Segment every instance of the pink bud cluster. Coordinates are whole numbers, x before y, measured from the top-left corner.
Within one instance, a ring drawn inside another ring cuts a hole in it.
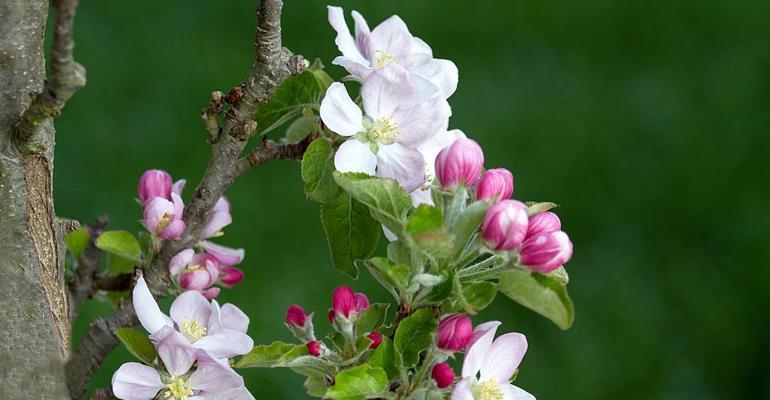
[[[522,202],[510,199],[514,192],[514,178],[511,172],[503,168],[490,169],[483,173],[484,154],[480,146],[472,139],[462,138],[456,140],[440,152],[435,161],[436,174],[441,188],[445,190],[453,190],[462,185],[475,189],[475,199],[494,202],[488,210],[481,226],[481,234],[488,247],[495,251],[519,251],[521,265],[535,272],[547,273],[566,263],[571,258],[573,247],[568,235],[562,231],[559,219],[554,213],[546,211],[528,217],[528,207]]]
[[[202,250],[198,252],[191,248],[183,250],[171,259],[169,265],[169,272],[183,291],[193,290],[201,293],[209,299],[217,297],[220,291],[215,285],[227,288],[234,286],[244,279],[244,272],[234,266],[240,264],[244,257],[244,249],[233,249],[204,240],[194,246]],[[161,239],[175,240],[180,238],[187,226],[183,220],[184,204],[181,196],[186,183],[184,179],[174,182],[170,174],[162,170],[148,170],[141,176],[138,187],[138,196],[143,208],[143,225],[152,233]],[[204,239],[214,238],[222,235],[222,229],[232,222],[231,206],[226,197],[221,197],[210,212],[201,234]]]

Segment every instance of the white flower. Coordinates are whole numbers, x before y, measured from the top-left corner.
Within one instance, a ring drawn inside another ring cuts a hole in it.
[[[446,100],[436,96],[434,87],[416,85],[405,70],[400,66],[391,64],[372,73],[364,80],[361,93],[364,112],[353,102],[342,83],[333,83],[328,89],[320,107],[320,115],[325,125],[335,133],[351,138],[340,146],[335,157],[335,168],[342,172],[360,172],[394,179],[409,192],[424,184],[424,158],[416,148],[434,135],[446,129],[451,111]]]
[[[527,349],[527,342],[525,336],[519,333],[510,333],[502,335],[493,341],[495,333],[500,322],[492,321],[480,325],[474,329],[474,334],[465,356],[462,371],[462,379],[456,386],[451,395],[451,400],[534,400],[535,397],[523,390],[509,383],[525,354]]]
[[[215,359],[204,351],[194,349],[183,335],[166,326],[164,330],[169,331],[157,346],[159,362],[156,368],[134,362],[125,363],[114,374],[112,380],[112,391],[117,398],[125,400],[149,400],[157,398],[172,400],[188,399],[213,400],[217,399],[242,400],[253,400],[254,398],[244,386],[243,378],[230,368],[228,364]]]
[[[142,325],[151,335],[151,339],[156,342],[162,341],[173,330],[163,329],[169,327],[181,333],[190,343],[195,348],[205,350],[214,358],[227,358],[248,353],[253,348],[253,341],[246,333],[250,319],[239,309],[230,303],[220,307],[214,299],[211,303],[198,291],[187,291],[178,296],[171,305],[170,312],[170,317],[162,312],[149,290],[144,279],[140,277],[133,291],[133,304],[139,320]]]
[[[345,21],[343,11],[340,7],[328,6],[328,20],[337,33],[335,42],[342,54],[333,60],[333,64],[343,66],[349,73],[362,79],[367,78],[372,72],[388,64],[396,63],[404,67],[413,75],[428,80],[438,87],[442,96],[447,99],[456,89],[458,81],[458,70],[454,63],[448,60],[434,59],[431,48],[422,40],[412,36],[403,20],[395,15],[389,18],[370,31],[365,19],[356,11],[352,12],[355,23],[355,40],[351,34]]]

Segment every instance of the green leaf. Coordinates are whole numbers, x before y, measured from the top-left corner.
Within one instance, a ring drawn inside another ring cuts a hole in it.
[[[318,108],[321,100],[332,80],[328,74],[319,68],[311,68],[298,75],[289,77],[282,82],[273,95],[266,103],[259,107],[255,116],[259,133],[264,134],[280,126],[300,114],[305,107]]]
[[[497,288],[493,283],[487,282],[480,282],[463,287],[463,295],[467,303],[472,309],[468,311],[474,313],[482,310],[491,304],[497,294]]]
[[[326,398],[340,400],[362,400],[368,397],[382,393],[387,389],[388,379],[385,371],[381,368],[375,367],[368,364],[363,364],[358,366],[345,370],[337,374],[335,378],[335,384],[326,392]]]
[[[450,297],[453,292],[455,281],[455,276],[453,270],[441,271],[441,275],[445,276],[445,279],[440,283],[432,288],[431,289],[426,298],[427,301],[434,303],[439,303]]]
[[[287,362],[308,354],[306,346],[302,345],[290,344],[282,342],[275,342],[269,345],[257,345],[248,353],[242,356],[233,366],[235,368],[264,368],[278,366],[283,363]]]
[[[429,346],[433,340],[433,335],[436,325],[435,317],[430,309],[425,308],[421,308],[408,317],[402,320],[399,324],[394,337],[394,344],[396,352],[400,354],[403,366],[408,368],[416,364],[419,359],[419,354]]]
[[[407,214],[412,208],[412,202],[410,197],[398,184],[395,180],[380,178],[358,173],[348,173],[342,174],[335,170],[333,179],[354,198],[369,207],[373,217],[398,236],[402,236],[403,228]]]
[[[316,130],[317,128],[318,117],[314,115],[310,115],[311,119],[303,115],[292,122],[287,129],[286,134],[286,140],[291,143],[295,143],[304,139]],[[305,108],[305,110],[309,110],[309,108]]]
[[[79,257],[82,252],[87,248],[90,240],[90,235],[87,230],[83,228],[80,228],[73,231],[66,235],[64,240],[68,250],[77,258]]]
[[[327,389],[325,378],[312,376],[307,378],[304,384],[308,395],[314,397],[321,398],[325,396]]]
[[[440,258],[443,257],[447,257],[452,254],[455,246],[455,239],[453,234],[443,230],[436,230],[434,231],[422,232],[412,237],[413,243],[427,256]]]
[[[130,233],[126,231],[107,231],[100,235],[95,242],[96,247],[108,253],[107,259],[110,273],[115,274],[130,272],[134,266],[141,264],[141,248],[139,243],[135,237]]]
[[[422,233],[441,229],[443,227],[444,219],[440,208],[434,206],[430,206],[426,204],[421,204],[411,212],[407,221],[405,229],[408,234],[413,236]]]
[[[498,290],[520,304],[544,316],[552,321],[563,330],[569,329],[574,321],[574,310],[572,302],[568,295],[565,285],[555,278],[518,269],[511,269],[500,274]]]
[[[423,388],[415,391],[405,400],[443,400],[444,396],[440,390],[434,389]]]
[[[527,202],[526,204],[528,208],[527,212],[530,217],[540,212],[547,211],[554,208],[556,208],[559,206],[555,203],[549,202]]]
[[[382,368],[386,373],[389,379],[391,379],[399,375],[398,367],[396,365],[393,342],[387,337],[383,335],[383,340],[368,360],[367,363],[372,366]]]
[[[546,274],[545,275],[555,279],[565,286],[569,284],[569,276],[566,270],[563,266],[561,266]]]
[[[397,263],[408,265],[411,261],[411,253],[409,248],[401,241],[395,240],[397,241],[390,242],[387,247],[387,255],[388,259],[395,261]]]
[[[310,355],[309,356],[305,350],[304,355],[293,358],[289,360],[280,362],[275,364],[274,367],[286,367],[291,369],[295,372],[308,377],[324,377],[330,372],[330,367],[327,361],[323,358]],[[300,353],[297,349],[287,354],[281,358],[288,358]]]
[[[350,276],[355,278],[358,272],[354,263],[356,259],[366,259],[374,253],[378,244],[381,230],[379,225],[372,217],[365,206],[351,198],[347,193],[343,193],[332,203],[321,204],[320,211],[321,222],[329,245],[332,260],[336,269]]]
[[[389,306],[387,303],[373,303],[359,316],[357,324],[357,330],[359,334],[375,331],[381,327],[385,323]]]
[[[382,278],[387,285],[401,289],[407,288],[410,284],[409,279],[410,271],[409,267],[404,265],[395,263],[389,259],[381,257],[376,257],[367,260],[366,264],[372,275]]]
[[[302,178],[305,183],[305,192],[308,197],[320,203],[330,203],[336,201],[340,195],[341,189],[333,179],[334,165],[334,152],[331,144],[326,139],[320,138],[313,141],[308,147],[303,157],[301,171],[302,169]]]
[[[146,364],[151,365],[156,358],[157,354],[155,348],[149,339],[148,336],[132,328],[123,327],[116,330],[115,334],[132,355]]]
[[[450,231],[455,237],[455,256],[460,255],[472,237],[478,230],[485,216],[486,212],[490,205],[487,201],[477,201],[468,206],[458,217],[453,225],[449,227]]]

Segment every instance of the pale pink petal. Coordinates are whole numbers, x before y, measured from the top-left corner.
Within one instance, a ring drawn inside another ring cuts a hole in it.
[[[212,308],[208,300],[200,293],[196,291],[187,291],[178,296],[171,305],[170,312],[171,318],[180,328],[184,320],[190,321],[195,320],[201,327],[208,327],[209,320],[212,313]]]
[[[212,312],[208,324],[208,334],[194,343],[195,347],[204,350],[213,357],[218,358],[227,358],[248,353],[253,347],[253,341],[249,336],[242,332],[224,327],[221,318],[220,308],[214,299],[211,304],[211,308]]]
[[[506,382],[500,384],[500,388],[503,393],[503,400],[535,400],[536,398],[531,394],[516,386]]]
[[[187,266],[191,263],[195,254],[194,249],[185,249],[176,254],[169,262],[169,270],[171,275],[177,275]]]
[[[143,223],[148,230],[154,233],[157,233],[161,220],[168,218],[173,218],[176,212],[174,205],[172,202],[160,197],[155,197],[146,203],[143,210]]]
[[[187,338],[177,331],[173,331],[168,334],[158,343],[157,350],[158,355],[169,373],[178,376],[187,373],[195,361],[195,350],[192,346]]]
[[[203,393],[200,395],[192,397],[188,400],[254,400],[254,398],[245,386],[240,387],[226,390],[222,392],[210,393]]]
[[[209,287],[216,281],[212,280],[209,272],[205,269],[198,269],[196,270],[186,271],[179,275],[179,284],[183,290],[189,290],[200,291]]]
[[[327,6],[328,12],[328,19],[330,24],[337,33],[335,40],[338,48],[343,55],[354,61],[364,65],[368,64],[368,60],[366,60],[359,50],[351,34],[344,18],[343,10],[339,7]]]
[[[184,209],[184,204],[182,198],[178,195],[177,194],[172,192],[171,197],[175,210],[174,215],[178,218],[176,219],[181,219]]]
[[[473,336],[467,347],[462,369],[462,378],[468,378],[475,377],[481,368],[492,344],[496,331],[501,322],[497,321],[491,321],[479,325],[474,329]]]
[[[229,303],[223,305],[220,311],[221,323],[224,328],[232,329],[246,334],[249,323],[249,317],[237,307]]]
[[[509,381],[518,367],[527,350],[527,341],[525,335],[518,333],[507,333],[494,340],[481,367],[480,375],[482,380],[493,379],[501,383]]]
[[[202,291],[202,295],[208,299],[213,299],[217,297],[220,293],[221,289],[217,287],[213,287],[206,290]]]
[[[199,244],[206,252],[218,260],[222,265],[236,265],[241,263],[245,257],[245,253],[244,249],[235,249],[217,244],[207,241],[201,241]]]
[[[452,61],[441,59],[432,59],[427,62],[409,68],[410,72],[420,75],[428,79],[438,87],[442,97],[447,98],[451,96],[456,90],[458,82],[458,70],[456,66]]]
[[[419,151],[403,146],[398,143],[388,145],[381,145],[377,153],[377,175],[386,178],[395,179],[408,193],[416,189],[425,182],[425,169],[423,156]]]
[[[229,225],[232,221],[232,214],[228,211],[214,211],[214,210],[210,213],[206,224],[201,235],[205,238],[213,237],[220,233],[223,228]]]
[[[368,54],[368,50],[369,37],[371,33],[370,29],[366,21],[361,14],[354,10],[352,12],[352,16],[354,20],[355,30],[355,37],[356,45],[362,55],[366,59],[370,59],[370,54]]]
[[[467,378],[458,382],[451,394],[451,400],[475,400],[471,391],[472,378]]]
[[[180,219],[175,219],[169,223],[167,227],[162,231],[158,233],[158,236],[163,239],[177,239],[185,232],[186,224]]]
[[[409,147],[415,147],[429,139],[433,136],[446,131],[451,113],[451,108],[446,100],[436,97],[433,101],[423,102],[408,108],[399,108],[394,111],[391,121],[398,126],[399,134],[397,142]]]
[[[183,189],[186,185],[186,181],[185,179],[181,179],[173,183],[172,189],[172,193],[173,193],[177,194],[181,199]]]
[[[362,80],[366,79],[369,75],[374,69],[367,65],[363,65],[356,62],[344,56],[337,56],[332,60],[332,64],[340,66],[344,68],[352,75]]]
[[[117,398],[125,400],[148,400],[153,399],[164,386],[159,375],[158,371],[151,367],[138,363],[130,362],[122,365],[114,374],[112,378],[112,389],[113,393]]]
[[[377,157],[371,150],[369,145],[361,142],[355,139],[349,139],[340,146],[335,155],[335,168],[341,172],[359,172],[369,174],[374,176],[377,164]]]
[[[353,101],[350,97],[344,85],[338,82],[334,82],[328,88],[320,106],[320,116],[324,124],[332,131],[343,136],[351,136],[364,130],[362,120],[363,118],[361,110]]]
[[[139,277],[136,285],[133,290],[132,297],[133,305],[141,325],[151,334],[160,330],[165,326],[173,326],[171,319],[161,311],[158,304],[153,297],[143,277]]]
[[[198,351],[197,354],[198,367],[196,371],[191,374],[188,380],[188,384],[191,389],[198,391],[202,391],[201,395],[225,392],[228,390],[243,386],[243,378],[225,364],[212,358],[216,356],[208,354],[204,351]]]
[[[390,118],[394,112],[399,107],[408,106],[421,99],[417,99],[415,95],[416,91],[409,77],[409,73],[402,66],[392,63],[384,67],[372,72],[364,81],[361,91],[361,95],[364,109],[367,115],[373,119],[382,118]]]

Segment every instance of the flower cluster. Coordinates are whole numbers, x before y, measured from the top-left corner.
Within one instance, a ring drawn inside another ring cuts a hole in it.
[[[246,333],[250,319],[234,305],[226,304],[220,307],[216,300],[210,301],[194,290],[183,293],[175,299],[171,306],[169,315],[162,312],[149,290],[143,278],[139,279],[133,291],[133,305],[142,326],[150,333],[149,338],[155,349],[155,358],[144,363],[131,362],[123,364],[114,374],[112,380],[112,389],[115,396],[125,400],[148,400],[156,398],[180,400],[188,399],[221,399],[246,400],[254,398],[244,386],[243,378],[230,367],[228,358],[248,353],[253,348],[253,341]]]
[[[231,205],[225,196],[219,199],[210,213],[201,235],[203,239],[192,248],[182,250],[171,259],[168,267],[170,274],[179,288],[184,291],[190,290],[199,292],[209,299],[217,297],[221,289],[215,285],[230,288],[244,279],[244,273],[235,266],[241,263],[245,255],[244,249],[233,249],[206,240],[224,235],[221,230],[232,222]],[[186,182],[184,179],[173,182],[171,175],[164,170],[148,170],[142,175],[138,187],[139,201],[142,205],[144,218],[142,224],[158,239],[178,240],[183,234],[186,227],[182,217],[184,210],[184,204],[181,196]]]

